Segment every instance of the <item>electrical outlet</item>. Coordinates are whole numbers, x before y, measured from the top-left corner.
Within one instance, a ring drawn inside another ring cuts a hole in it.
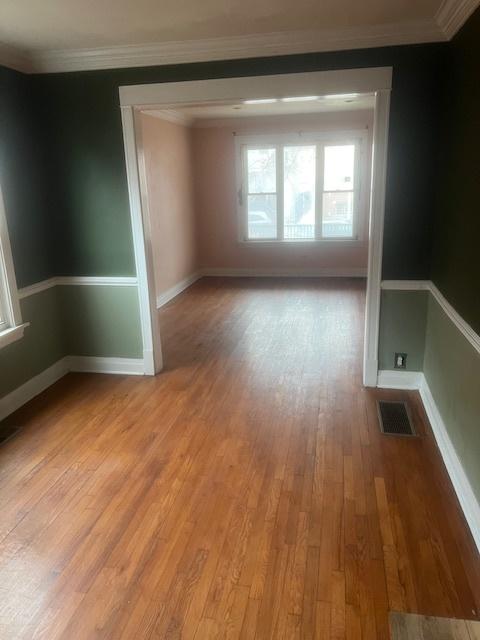
[[[395,355],[394,364],[394,368],[397,369],[406,369],[406,365],[407,355],[406,353],[400,353],[396,352]]]

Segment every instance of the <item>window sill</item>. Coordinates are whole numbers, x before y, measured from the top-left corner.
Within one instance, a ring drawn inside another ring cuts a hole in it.
[[[0,333],[0,349],[22,338],[23,337],[25,328],[29,326],[29,323],[24,323],[15,327],[11,327],[5,330]]]
[[[239,239],[238,243],[242,245],[248,245],[252,246],[259,245],[342,245],[358,247],[366,244],[366,241],[356,238],[334,238],[328,239],[324,238],[322,239],[294,239],[290,240],[262,239],[257,240],[251,239]]]

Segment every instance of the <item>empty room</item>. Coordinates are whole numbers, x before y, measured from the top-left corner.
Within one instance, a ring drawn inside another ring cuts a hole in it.
[[[84,4],[57,0],[19,3],[3,0],[0,33],[0,640],[179,639],[476,639],[480,637],[480,279],[478,254],[480,9],[476,0],[325,2],[192,3],[138,2]]]

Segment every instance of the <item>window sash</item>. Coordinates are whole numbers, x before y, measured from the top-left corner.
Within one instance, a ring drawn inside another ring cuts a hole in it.
[[[251,143],[241,143],[240,150],[241,160],[240,164],[241,168],[240,184],[238,192],[238,200],[241,218],[241,240],[251,242],[274,241],[301,242],[324,241],[353,241],[358,240],[358,221],[361,204],[362,174],[361,172],[362,138],[339,134],[334,137],[319,140],[317,136],[288,141],[267,144]],[[295,238],[285,240],[284,213],[284,151],[286,147],[299,147],[302,146],[316,146],[316,166],[315,185],[314,238],[303,239]],[[324,190],[325,168],[325,148],[332,146],[345,146],[354,145],[353,189],[345,190]],[[348,236],[337,236],[323,235],[323,197],[325,193],[353,194],[352,234]],[[248,150],[275,149],[276,173],[276,191],[268,192],[249,192],[248,169]],[[248,197],[257,195],[276,195],[276,234],[266,238],[252,238],[249,234],[249,228]]]
[[[21,315],[10,244],[8,233],[2,192],[0,186],[0,334],[5,331],[22,325]]]

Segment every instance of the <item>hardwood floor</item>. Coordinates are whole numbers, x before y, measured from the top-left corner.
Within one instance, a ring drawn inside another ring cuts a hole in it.
[[[208,639],[388,638],[389,610],[477,620],[480,609],[480,561],[449,482],[417,394],[366,390],[361,385],[364,294],[361,282],[345,280],[306,280],[202,279],[161,311],[166,371],[155,379],[71,373],[5,422],[23,427],[18,435],[0,448],[0,639]],[[374,402],[378,396],[409,398],[419,438],[406,439],[380,435]]]

